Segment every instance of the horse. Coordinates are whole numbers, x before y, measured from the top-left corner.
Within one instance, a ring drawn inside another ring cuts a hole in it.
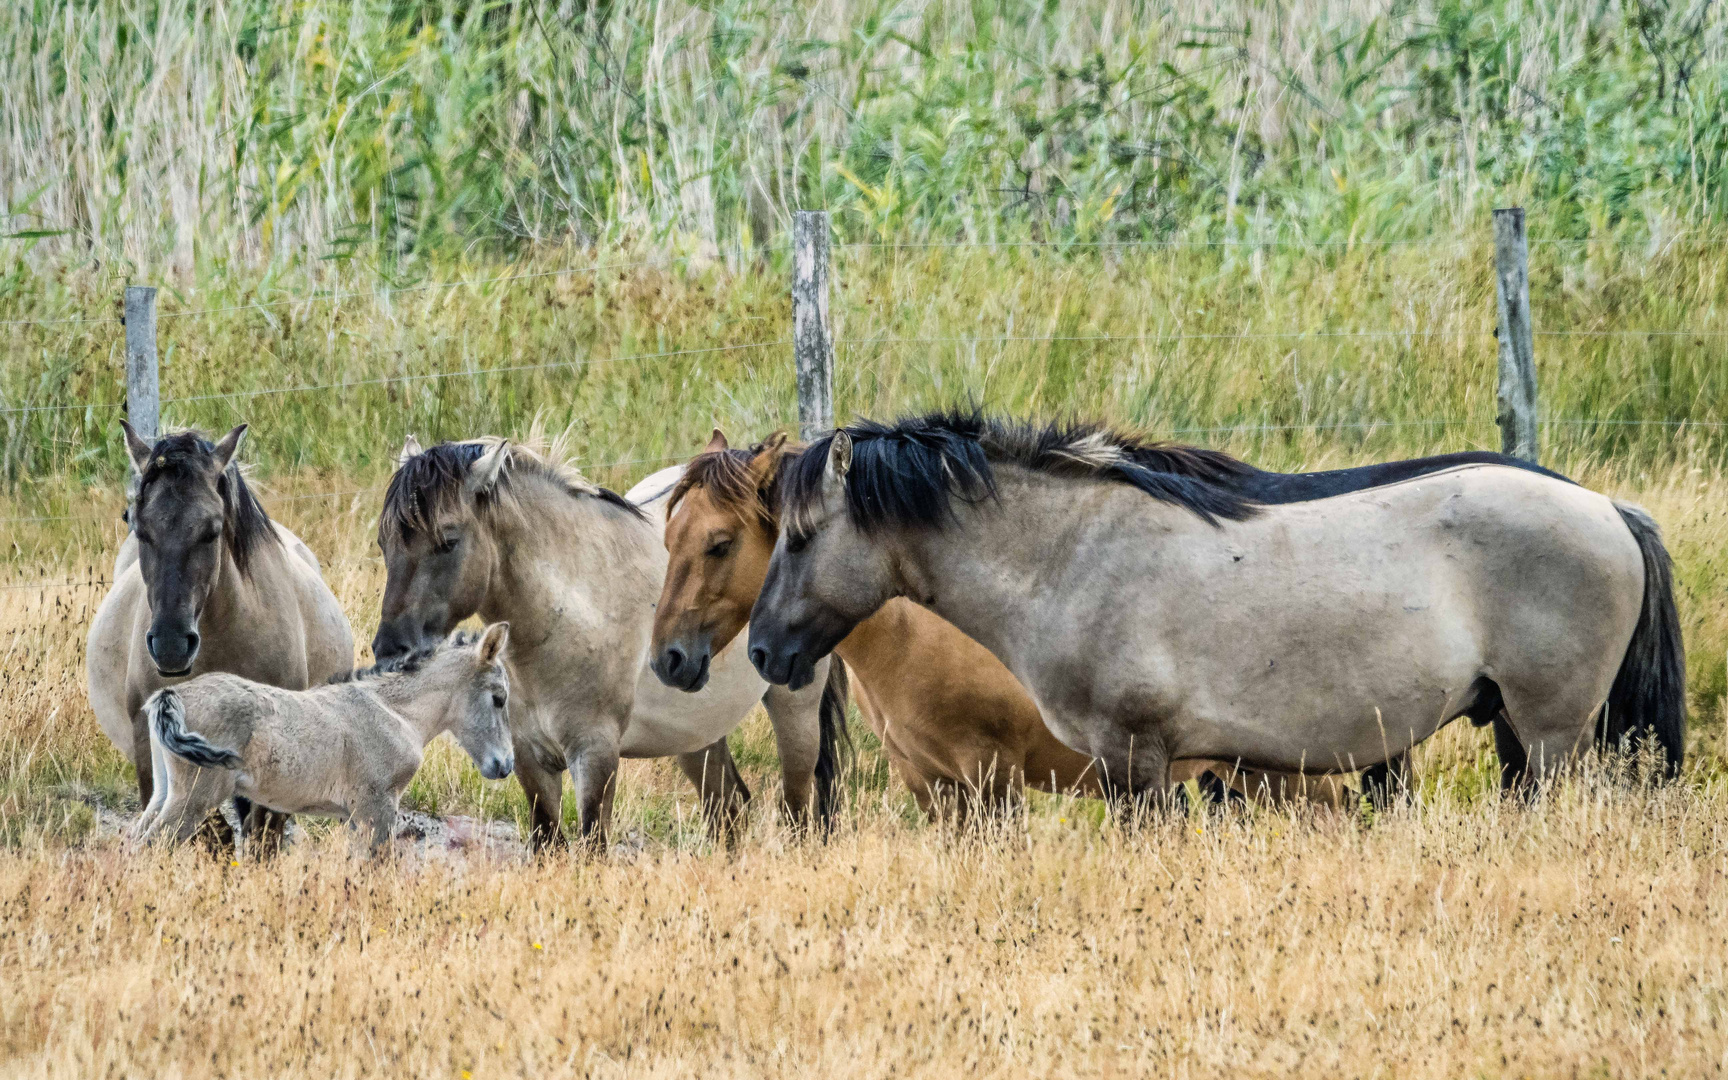
[[[318,814],[342,818],[368,835],[373,856],[387,852],[403,793],[421,764],[425,745],[449,730],[489,781],[508,777],[514,765],[507,721],[509,686],[503,660],[510,627],[499,622],[474,635],[460,634],[392,662],[333,676],[327,684],[302,691],[286,690],[226,673],[208,674],[156,692],[143,707],[150,735],[154,795],[130,834],[139,843],[166,834],[176,843],[190,839],[210,811],[235,795],[284,814]]]
[[[725,739],[759,701],[766,706],[780,753],[784,803],[793,821],[804,822],[813,796],[819,821],[831,820],[846,696],[843,668],[811,668],[817,686],[806,693],[766,684],[739,650],[715,655],[695,698],[663,688],[647,668],[648,632],[667,561],[657,533],[678,469],[661,470],[623,496],[583,479],[558,446],[542,448],[491,436],[423,448],[410,436],[386,492],[377,536],[388,571],[374,651],[380,658],[394,656],[448,632],[469,615],[513,622],[516,643],[509,666],[517,700],[511,716],[516,772],[530,803],[532,843],[538,851],[561,842],[562,774],[567,768],[573,777],[581,841],[604,851],[619,759],[673,756],[700,793],[708,821],[729,844],[750,796]]]
[[[896,597],[854,628],[834,649],[851,671],[854,697],[894,768],[928,816],[950,803],[963,811],[974,793],[989,807],[1001,807],[1023,784],[1054,793],[1100,794],[1091,759],[1056,741],[1017,681],[990,652],[928,610]],[[665,538],[671,561],[653,626],[653,669],[667,685],[687,688],[711,653],[728,645],[744,627],[761,588],[780,527],[780,472],[804,447],[790,445],[779,431],[749,450],[733,449],[717,428],[701,453],[688,464],[669,498]],[[1271,473],[1215,451],[1186,448],[1192,468],[1204,466],[1215,479],[1266,502],[1305,501],[1467,464],[1487,463],[1533,468],[1518,459],[1485,452],[1466,452],[1315,473]],[[1225,797],[1223,776],[1236,796],[1274,798],[1298,794],[1337,803],[1343,793],[1326,779],[1251,773],[1227,763],[1175,762],[1178,780],[1197,779],[1214,797]],[[1363,789],[1375,793],[1406,770],[1382,764],[1364,778]]]
[[[87,683],[91,705],[104,732],[136,768],[142,806],[154,797],[148,728],[141,709],[156,690],[202,674],[224,672],[288,690],[303,689],[353,667],[353,634],[338,602],[323,579],[317,558],[291,531],[272,521],[250,490],[235,459],[248,425],[238,425],[214,445],[197,432],[175,433],[149,444],[121,421],[132,470],[126,519],[132,527],[117,556],[115,582],[93,618],[87,641]],[[249,843],[265,854],[279,846],[285,821],[279,814],[252,810],[242,801],[237,804]]]
[[[1685,718],[1684,660],[1668,555],[1648,514],[1537,470],[1471,463],[1345,495],[1273,506],[1212,481],[1189,453],[1084,424],[1016,425],[971,414],[936,414],[890,424],[859,422],[814,443],[782,475],[782,530],[750,619],[750,658],[769,681],[802,686],[817,661],[892,596],[910,596],[992,651],[1029,691],[1053,735],[1098,761],[1105,794],[1120,806],[1163,796],[1173,759],[1215,758],[1273,771],[1356,768],[1395,757],[1460,715],[1482,724],[1503,717],[1502,786],[1536,785],[1597,735],[1619,748],[1653,743],[1673,776],[1682,766]]]

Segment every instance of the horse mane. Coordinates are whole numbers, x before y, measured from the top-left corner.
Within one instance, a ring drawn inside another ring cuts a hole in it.
[[[501,445],[506,447],[505,465],[493,489],[476,497],[476,508],[483,514],[516,501],[511,479],[518,474],[544,479],[574,498],[598,500],[639,520],[647,520],[641,509],[624,497],[585,478],[554,444],[550,447],[532,442],[513,442],[493,435],[474,439],[436,444],[401,464],[389,482],[379,520],[379,540],[406,536],[415,531],[430,531],[439,517],[453,509],[461,500],[469,469],[480,457]]]
[[[405,675],[418,673],[428,661],[445,650],[473,645],[480,640],[480,633],[458,630],[446,638],[420,647],[402,655],[367,667],[334,673],[326,681],[327,686],[372,680],[391,675]]]
[[[1095,424],[1059,420],[1043,425],[988,417],[976,411],[951,411],[906,418],[892,424],[863,420],[842,429],[852,442],[851,465],[845,478],[848,513],[865,532],[889,526],[939,528],[952,519],[952,499],[974,504],[997,496],[993,465],[1003,463],[1051,475],[1096,479],[1129,485],[1153,498],[1190,511],[1209,524],[1249,518],[1258,512],[1259,504],[1231,489],[1232,481],[1254,473],[1252,466],[1217,450],[1151,441]],[[783,482],[783,511],[793,534],[808,534],[810,512],[818,504],[834,434],[814,442],[790,463]]]
[[[776,531],[783,478],[791,462],[803,448],[796,445],[786,447],[766,488],[759,486],[750,465],[768,444],[766,439],[746,449],[728,449],[704,452],[691,460],[670,493],[667,506],[668,517],[675,512],[681,501],[697,487],[707,490],[718,506],[746,518],[754,516],[770,534]]]
[[[244,575],[249,575],[251,557],[262,545],[281,542],[266,512],[249,488],[238,463],[231,461],[218,480],[217,487],[224,509],[224,536],[237,568]],[[216,450],[214,444],[200,431],[188,430],[163,436],[152,447],[148,465],[136,482],[131,501],[135,507],[153,483],[166,478],[188,478],[200,476]]]

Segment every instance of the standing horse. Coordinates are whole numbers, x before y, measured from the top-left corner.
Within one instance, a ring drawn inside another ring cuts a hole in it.
[[[765,684],[738,649],[720,653],[704,671],[701,695],[692,697],[663,688],[647,669],[648,634],[667,561],[658,537],[665,499],[680,470],[665,470],[638,485],[627,498],[586,481],[554,451],[544,454],[498,437],[422,448],[410,437],[387,491],[378,531],[388,573],[374,652],[385,659],[442,636],[470,615],[512,623],[511,679],[516,697],[511,717],[517,772],[530,802],[533,844],[539,849],[561,841],[562,774],[572,773],[582,839],[604,850],[619,759],[674,756],[700,793],[710,821],[729,841],[749,795],[725,739],[759,701],[766,706],[779,749],[785,802],[793,816],[802,819],[813,794],[822,821],[832,815],[834,763],[844,719],[844,669],[811,668],[817,687],[801,693]]]
[[[929,814],[947,800],[963,807],[972,793],[998,806],[1024,783],[1049,792],[1099,793],[1092,760],[1055,740],[1018,682],[990,652],[934,614],[903,598],[894,598],[854,628],[834,649],[852,671],[854,695],[895,770]],[[667,685],[686,688],[712,653],[727,646],[745,626],[763,583],[780,526],[781,472],[803,447],[789,447],[780,432],[748,451],[733,450],[718,428],[702,453],[690,462],[668,500],[666,541],[671,560],[654,624],[653,668]],[[1498,464],[1535,468],[1505,455],[1469,452],[1315,473],[1289,474],[1263,471],[1216,451],[1169,448],[1173,465],[1266,502],[1304,501],[1393,482],[1467,464]],[[1316,779],[1244,772],[1231,764],[1178,762],[1179,777],[1195,774],[1215,790],[1220,773],[1248,796],[1283,792],[1336,797],[1336,786]],[[1383,763],[1364,773],[1364,788],[1384,787],[1389,769]]]
[[[136,767],[142,805],[151,803],[153,789],[149,737],[141,706],[157,690],[196,675],[220,671],[291,690],[306,688],[353,666],[353,641],[350,626],[322,576],[316,557],[293,533],[271,520],[250,491],[234,459],[247,428],[240,424],[214,445],[194,432],[171,434],[149,445],[122,421],[133,476],[127,517],[133,527],[117,559],[115,584],[98,609],[87,641],[87,679],[91,705],[105,733]],[[253,815],[242,801],[237,803],[249,837],[267,851],[279,844],[283,817],[262,812]]]
[[[373,856],[387,852],[399,811],[400,797],[421,765],[425,744],[449,730],[489,780],[503,779],[512,769],[512,749],[507,729],[508,683],[503,661],[509,625],[496,623],[475,636],[461,634],[388,664],[334,676],[328,684],[294,692],[220,672],[158,691],[144,706],[150,733],[155,794],[131,832],[134,839],[146,841],[167,830],[176,842],[190,838],[208,813],[234,794],[279,812],[336,816],[365,831]]]
[[[1684,661],[1666,551],[1646,514],[1537,471],[1473,464],[1317,502],[1265,505],[1172,465],[1170,451],[1088,427],[1020,428],[969,416],[936,415],[889,426],[863,422],[812,445],[783,476],[783,529],[751,618],[751,659],[769,680],[802,686],[817,661],[890,597],[909,595],[988,647],[1028,689],[1054,735],[1098,760],[1107,793],[1121,798],[1164,792],[1171,761],[1202,756],[1278,771],[1355,768],[1400,754],[1460,715],[1483,723],[1502,713],[1514,746],[1502,747],[1503,784],[1555,769],[1587,741],[1604,705],[1625,742],[1655,741],[1672,771],[1681,766],[1684,732]]]

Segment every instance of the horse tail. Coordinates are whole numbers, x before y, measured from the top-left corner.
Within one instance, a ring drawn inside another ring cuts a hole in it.
[[[819,705],[819,744],[815,775],[817,816],[825,831],[831,827],[839,808],[841,780],[845,764],[852,756],[852,745],[847,723],[847,706],[849,694],[849,679],[845,663],[836,655],[831,655],[828,676]]]
[[[1634,633],[1597,725],[1598,743],[1605,748],[1634,752],[1650,738],[1664,755],[1665,776],[1677,776],[1683,763],[1686,719],[1685,655],[1678,613],[1673,593],[1671,562],[1656,522],[1642,509],[1616,502],[1616,508],[1637,543],[1643,559],[1645,581],[1641,609]]]
[[[188,731],[185,726],[185,708],[181,698],[173,688],[165,688],[153,695],[145,705],[146,718],[164,750],[194,765],[207,768],[239,769],[243,760],[233,751],[216,745],[195,732]]]

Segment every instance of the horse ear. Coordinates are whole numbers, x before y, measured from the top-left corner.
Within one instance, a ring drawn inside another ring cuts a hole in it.
[[[397,460],[397,467],[399,468],[415,457],[419,456],[424,450],[414,434],[410,433],[406,438]]]
[[[762,441],[750,463],[751,470],[759,481],[771,475],[783,455],[787,437],[785,431],[776,431]]]
[[[478,650],[480,666],[489,666],[502,656],[508,643],[510,623],[506,621],[490,624],[483,631]]]
[[[721,428],[715,427],[712,432],[711,438],[705,447],[702,453],[715,453],[729,449],[729,444]]]
[[[148,463],[153,447],[140,437],[132,426],[125,420],[120,420],[125,442],[134,473],[142,475]]]
[[[848,433],[843,429],[836,432],[832,439],[828,460],[828,471],[835,479],[843,479],[851,467],[853,452],[853,443]]]
[[[242,423],[234,428],[217,443],[214,449],[214,455],[218,462],[219,470],[225,470],[233,460],[248,429],[248,424]]]
[[[495,447],[483,455],[471,465],[465,483],[468,493],[477,494],[489,492],[496,486],[508,458],[509,443],[501,440]]]

